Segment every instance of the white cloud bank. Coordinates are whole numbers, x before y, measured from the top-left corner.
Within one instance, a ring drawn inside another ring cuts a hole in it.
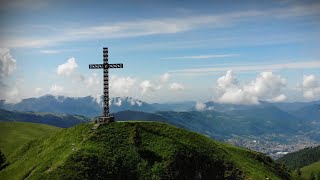
[[[165,83],[168,82],[171,77],[172,76],[168,73],[165,73],[160,76],[160,81],[161,83]]]
[[[56,84],[53,84],[50,89],[50,93],[54,95],[62,95],[62,94],[64,88],[63,87]]]
[[[286,100],[287,98],[284,94],[280,94],[280,95],[275,97],[269,100],[272,102],[282,102]]]
[[[214,110],[214,107],[210,106],[209,108],[205,103],[200,102],[196,102],[195,108],[198,112],[199,111]]]
[[[10,53],[10,50],[6,48],[0,48],[0,78],[8,77],[8,75],[12,73],[16,68],[16,61],[12,56]]]
[[[221,77],[217,80],[217,85],[216,90],[217,96],[215,100],[222,103],[241,104],[258,104],[260,99],[263,100],[268,100],[272,99],[272,100],[277,102],[286,100],[286,96],[283,94],[281,94],[281,90],[285,87],[287,83],[285,79],[280,77],[279,75],[276,75],[271,72],[262,72],[258,75],[254,81],[252,81],[248,84],[240,85],[236,77],[232,71],[228,71],[225,75]]]
[[[123,96],[127,96],[131,95],[130,92],[132,92],[136,83],[136,79],[133,78],[129,76],[127,77],[111,76],[109,80],[109,91],[110,95],[122,97]],[[102,79],[101,81],[99,80],[103,78],[98,76],[95,72],[93,74],[87,77],[84,76],[87,88],[86,90],[88,95],[92,96],[96,101],[99,105],[101,101],[101,99],[100,99],[103,94],[103,83]],[[122,102],[117,102],[120,103]]]
[[[149,80],[145,80],[140,83],[140,87],[142,91],[141,90],[142,95],[146,94],[147,93],[153,92],[160,89],[161,87],[162,86],[157,86],[150,81]]]
[[[102,78],[98,78],[96,73],[94,73],[86,79],[86,83],[88,88],[92,88],[96,86],[99,86],[100,84],[100,80],[98,80]]]
[[[6,103],[16,103],[20,101],[21,101],[20,91],[19,90],[16,82],[15,84],[10,86],[11,85],[6,84],[5,80],[16,70],[16,59],[13,58],[11,54],[9,49],[5,48],[0,48],[0,98],[1,100],[5,100]]]
[[[125,77],[111,76],[110,83],[110,90],[113,96],[124,96],[128,95],[129,91],[132,90],[133,87],[136,83],[136,79],[129,76],[127,77]]]
[[[74,57],[72,57],[68,59],[66,63],[59,65],[57,69],[57,74],[60,75],[66,76],[70,76],[78,66],[78,64],[76,62]]]
[[[73,91],[76,91],[78,94],[78,96],[92,96],[99,104],[101,100],[100,98],[103,94],[103,82],[102,75],[100,78],[97,73],[93,73],[90,75],[86,75],[76,71],[78,65],[74,57],[68,59],[66,63],[62,64],[57,67],[57,75],[64,76],[70,79],[73,87],[83,87]],[[109,91],[112,96],[125,96],[132,95],[128,93],[135,88],[134,86],[136,83],[136,79],[129,76],[128,77],[110,76],[109,81]],[[50,88],[50,93],[57,95],[61,95],[62,91],[65,91],[64,94],[70,93],[70,88],[66,87],[65,89],[55,84]]]
[[[120,99],[116,99],[118,100],[115,102],[113,103],[117,106],[121,106],[122,104],[122,99],[118,98]]]
[[[320,98],[320,82],[315,75],[306,75],[303,77],[302,88],[304,98],[308,99],[309,100],[313,100],[317,98]]]
[[[40,87],[36,88],[35,88],[34,92],[35,90],[35,95],[38,96],[44,95],[43,94],[43,88],[38,88]]]
[[[204,111],[206,108],[206,104],[205,104],[201,102],[196,102],[196,103],[195,107],[197,111]]]
[[[171,83],[169,87],[170,90],[176,91],[180,91],[185,89],[183,85],[178,83]]]
[[[5,99],[5,103],[16,103],[20,102],[22,98],[21,99],[20,92],[17,86],[15,86],[11,88],[3,88],[6,90],[3,92],[1,92],[1,99],[3,98]],[[3,90],[1,87],[1,91]]]
[[[185,89],[184,85],[180,83],[175,82],[171,83],[168,83],[171,78],[171,74],[167,73],[161,74],[158,81],[145,80],[140,83],[141,94],[144,95],[148,94],[153,93],[162,89],[164,89],[168,88],[168,90],[175,91],[181,91]],[[167,88],[164,88],[165,87]]]

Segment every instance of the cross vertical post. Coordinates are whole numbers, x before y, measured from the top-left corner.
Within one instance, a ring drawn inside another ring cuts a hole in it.
[[[99,124],[103,124],[111,122],[114,122],[114,117],[112,116],[110,116],[109,107],[109,68],[123,68],[123,64],[109,64],[108,61],[108,48],[104,47],[103,50],[103,64],[89,64],[89,69],[103,69],[103,96],[104,94],[103,114],[99,119],[97,122]]]
[[[103,68],[104,74],[104,87],[103,85],[104,91],[103,89],[104,97],[104,106],[103,117],[107,117],[111,116],[109,114],[109,81],[108,83],[109,76],[108,67],[105,66],[108,65],[108,48],[103,48],[103,56],[104,70]]]

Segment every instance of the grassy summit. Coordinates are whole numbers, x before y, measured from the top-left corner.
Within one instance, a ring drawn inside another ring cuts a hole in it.
[[[31,179],[222,179],[226,178],[237,179],[264,179],[267,177],[274,179],[290,179],[289,174],[269,158],[261,154],[226,144],[214,141],[202,135],[171,126],[162,123],[148,122],[119,122],[101,126],[95,131],[90,130],[93,124],[82,124],[72,128],[59,131],[55,136],[40,140],[35,140],[27,144],[11,155],[11,165],[0,172],[0,179],[20,179],[24,178]]]

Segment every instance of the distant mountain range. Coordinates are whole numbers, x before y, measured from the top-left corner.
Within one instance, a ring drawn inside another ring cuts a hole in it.
[[[98,100],[90,96],[82,97],[70,97],[60,96],[46,95],[36,98],[30,98],[24,99],[20,102],[15,104],[6,104],[4,100],[0,100],[0,109],[22,111],[45,112],[57,113],[74,114],[82,115],[92,117],[98,116],[102,114],[102,97]],[[285,112],[304,118],[306,117],[310,120],[317,119],[320,115],[320,101],[306,102],[278,103],[272,103],[264,101],[260,101],[260,104],[256,105],[224,104],[210,101],[206,103],[206,110],[211,110],[221,112],[227,112],[243,110],[254,110],[257,108],[268,108],[273,107]],[[114,97],[110,99],[110,111],[113,113],[126,110],[146,112],[169,111],[175,111],[179,112],[186,111],[196,111],[195,105],[196,101],[189,101],[173,103],[148,103],[129,97]]]
[[[281,135],[273,136],[273,141],[286,142],[288,136],[300,135],[302,134],[313,140],[320,142],[320,101],[318,101],[307,103],[298,103],[299,109],[295,103],[286,103],[286,111],[283,103],[272,103],[261,101],[259,105],[243,105],[221,104],[213,102],[206,103],[206,106],[214,110],[198,111],[193,108],[189,111],[182,111],[178,112],[174,111],[159,111],[151,113],[142,112],[122,111],[115,114],[116,119],[121,120],[150,120],[164,122],[172,124],[176,126],[202,133],[214,138],[223,140],[235,136],[256,136],[260,137],[273,134],[283,134]]]
[[[70,114],[75,114],[87,116],[96,116],[102,112],[102,108],[92,97],[88,96],[87,97],[75,98],[60,96],[45,95],[38,98],[32,98],[24,99],[20,102],[16,104],[5,104],[3,100],[0,104],[0,109],[13,110],[20,111],[47,112],[53,113]]]
[[[117,121],[151,121],[164,122],[179,127],[200,133],[217,140],[225,141],[272,155],[272,157],[276,157],[277,152],[293,152],[295,144],[301,144],[312,145],[320,143],[320,101],[301,103],[273,103],[262,101],[257,105],[245,105],[223,104],[212,102],[205,102],[206,110],[201,111],[197,111],[195,107],[195,102],[152,104],[128,97],[124,98],[117,97],[110,99],[111,111]],[[0,121],[15,121],[32,122],[52,125],[59,127],[70,127],[85,122],[89,121],[102,114],[102,104],[97,102],[93,97],[74,98],[47,95],[37,98],[26,99],[16,104],[10,104],[0,103],[0,108],[8,110],[0,110]]]
[[[208,111],[190,111],[186,112],[160,111],[155,113],[151,113],[131,111],[123,111],[115,113],[116,120],[127,120],[154,121],[165,122],[180,127],[198,132],[220,140],[227,139],[234,135],[243,136],[262,136],[266,134],[278,133],[279,134],[293,135],[299,132],[309,132],[312,128],[309,123],[304,122],[304,121],[274,107],[267,108],[259,108],[226,112]]]
[[[32,98],[24,99],[20,102],[16,104],[6,104],[4,100],[0,101],[0,109],[22,111],[45,112],[56,113],[75,114],[92,117],[98,116],[102,114],[102,98],[98,101],[91,96],[83,97],[68,97],[60,96],[47,95],[37,98]],[[187,111],[191,109],[195,104],[195,102],[168,103],[159,104],[159,103],[150,104],[130,97],[115,97],[110,99],[110,111],[111,113],[127,110],[148,112],[165,111],[173,110],[174,111]]]
[[[110,98],[110,107],[111,113],[115,114],[116,120],[148,120],[164,122],[205,134],[217,139],[224,139],[234,135],[247,136],[251,135],[256,136],[262,136],[273,133],[291,135],[306,133],[312,139],[320,142],[320,101],[309,102],[283,103],[273,103],[262,101],[257,105],[246,105],[224,104],[213,102],[204,103],[209,110],[201,111],[196,111],[195,102],[167,103],[160,104],[156,103],[152,104],[128,97],[122,98],[120,97]],[[81,116],[96,117],[102,115],[102,104],[97,102],[94,98],[90,97],[73,98],[69,97],[47,95],[37,98],[33,98],[25,99],[16,104],[6,104],[2,101],[0,104],[0,109],[4,109],[12,111],[33,112],[41,112],[65,114],[76,114]],[[56,124],[50,124],[60,127],[67,127],[56,122]],[[74,122],[76,124],[81,122]]]

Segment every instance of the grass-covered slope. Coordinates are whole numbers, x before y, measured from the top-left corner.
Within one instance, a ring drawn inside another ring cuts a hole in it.
[[[24,144],[32,140],[48,136],[60,130],[61,129],[53,126],[32,123],[16,122],[0,122],[0,148],[4,153],[6,156],[8,155]]]
[[[304,179],[313,179],[311,178],[315,176],[318,177],[320,180],[320,161],[313,163],[300,169],[301,173],[301,177]]]
[[[293,170],[295,170],[293,174],[293,176],[297,179],[320,179],[320,146],[316,146],[318,147],[314,147],[306,148],[296,152],[290,153],[277,160],[279,162],[285,164],[285,165]],[[300,174],[300,176],[296,175]]]
[[[284,156],[277,160],[277,161],[282,163],[286,165],[288,167],[292,169],[296,169],[301,168],[305,166],[309,165],[318,161],[320,161],[320,146],[316,146],[318,147],[314,147],[306,148],[296,152],[290,153]]]
[[[18,151],[11,155],[11,164],[0,173],[0,179],[116,179],[222,179],[226,178],[235,179],[264,179],[267,177],[274,179],[289,179],[289,174],[281,167],[272,161],[272,159],[261,154],[226,144],[214,141],[202,135],[171,126],[162,123],[148,122],[118,122],[101,126],[95,131],[90,130],[93,124],[82,124],[72,128],[59,131],[56,135],[45,139],[32,141],[24,146]]]
[[[29,112],[8,111],[6,110],[0,109],[0,121],[12,121],[17,122],[15,121],[24,122],[38,123],[45,124],[63,128],[70,127],[71,127],[78,124],[83,123],[90,121],[90,118],[78,115],[60,114],[47,113]]]

